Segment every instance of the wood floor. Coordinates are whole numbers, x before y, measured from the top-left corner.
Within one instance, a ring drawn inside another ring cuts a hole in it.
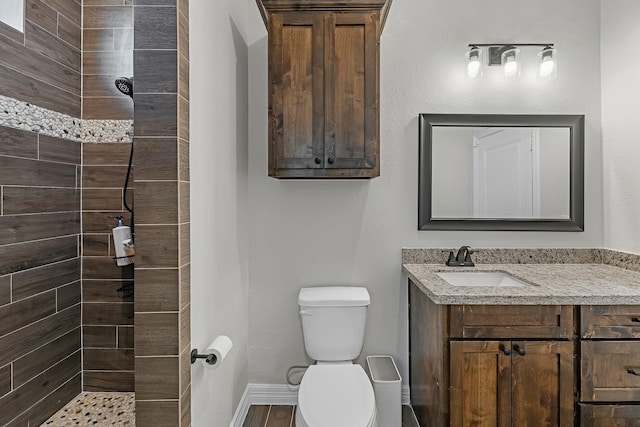
[[[251,405],[242,427],[295,427],[295,406],[265,405]],[[402,410],[402,427],[419,427],[411,408],[407,405],[403,405]]]

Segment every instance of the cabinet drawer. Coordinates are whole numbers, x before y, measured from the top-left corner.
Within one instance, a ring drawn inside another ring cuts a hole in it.
[[[550,306],[511,306],[463,305],[451,307],[451,317],[450,338],[458,338],[483,339],[487,338],[496,339],[528,339],[543,338],[570,339],[573,335],[573,307],[556,305]]]
[[[640,339],[640,306],[581,306],[581,336],[585,338]]]
[[[640,405],[598,405],[580,404],[580,411],[581,427],[607,427],[640,426]]]
[[[640,341],[581,341],[581,401],[590,402],[617,402],[640,401]]]

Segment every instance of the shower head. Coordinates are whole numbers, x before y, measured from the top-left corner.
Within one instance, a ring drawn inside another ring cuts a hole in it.
[[[133,82],[132,78],[120,77],[115,80],[115,85],[118,90],[124,94],[129,96],[133,99]]]

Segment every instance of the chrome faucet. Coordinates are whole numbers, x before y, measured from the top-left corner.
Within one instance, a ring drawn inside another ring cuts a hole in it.
[[[449,258],[446,262],[447,266],[472,267],[476,266],[471,259],[471,255],[475,251],[469,246],[461,246],[456,255],[454,255],[454,251],[450,251]]]

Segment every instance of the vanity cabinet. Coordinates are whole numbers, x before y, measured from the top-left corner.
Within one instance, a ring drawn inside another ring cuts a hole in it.
[[[484,426],[504,426],[509,425],[564,427],[574,426],[575,420],[574,310],[572,306],[525,306],[441,305],[433,303],[416,285],[409,281],[410,371],[411,403],[421,425],[438,427],[479,425]]]
[[[477,341],[465,340],[450,342],[450,426],[484,425],[489,426],[533,425],[538,426],[574,426],[573,343],[566,341]]]
[[[269,126],[268,170],[270,176],[278,178],[369,178],[379,176],[380,167],[379,150],[379,38],[390,0],[257,0],[268,30]]]
[[[581,425],[585,427],[626,426],[640,426],[640,405],[634,403],[640,402],[640,306],[581,306],[581,339],[580,343],[581,353],[580,371],[581,375],[581,391],[580,395]]]

